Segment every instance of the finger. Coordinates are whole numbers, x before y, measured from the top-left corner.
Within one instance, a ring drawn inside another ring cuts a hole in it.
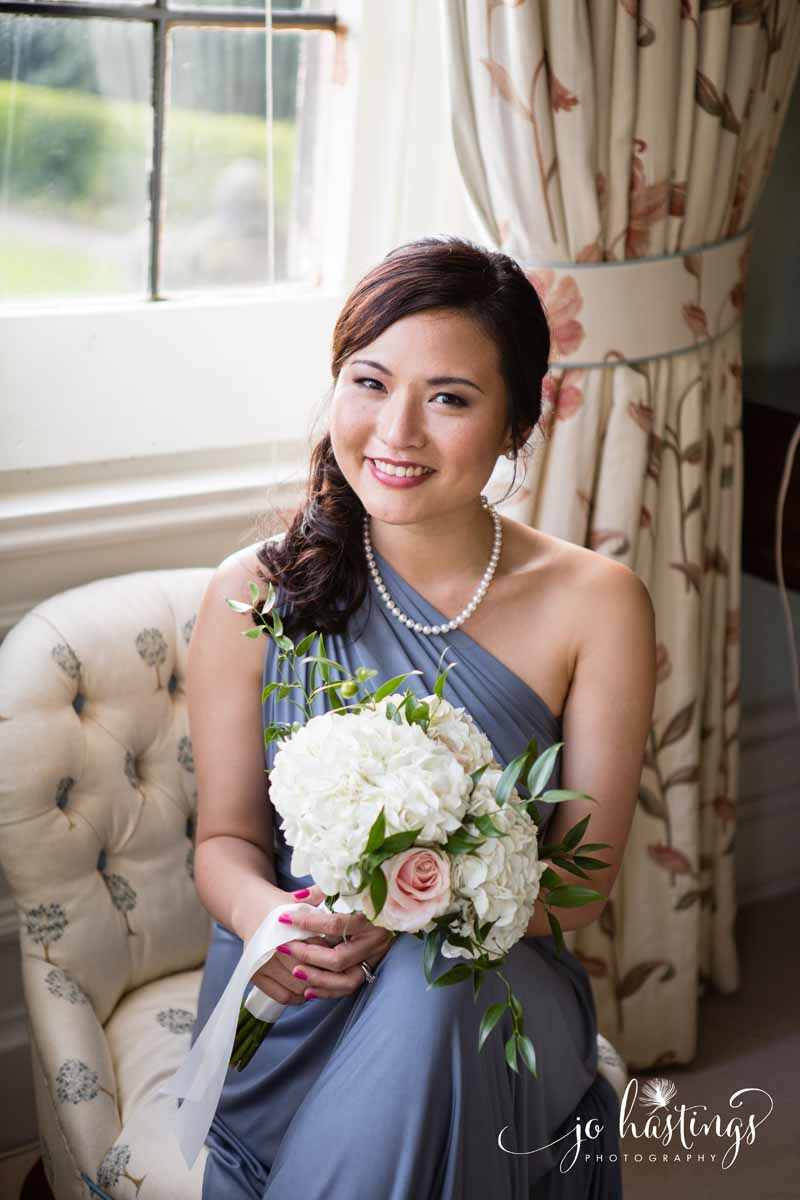
[[[278,956],[274,956],[271,960],[260,969],[251,981],[269,994],[273,991],[281,993],[274,997],[282,1003],[302,1003],[303,983],[292,975],[291,970],[292,962],[285,965],[278,960]]]
[[[302,972],[308,977],[302,981],[305,990],[311,990],[320,998],[337,998],[352,994],[365,980],[365,976],[360,966],[351,968],[345,972],[331,972],[318,969],[307,964],[302,967],[298,966],[293,970]]]

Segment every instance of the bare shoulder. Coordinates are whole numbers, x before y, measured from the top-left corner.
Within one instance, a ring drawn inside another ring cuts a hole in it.
[[[242,636],[246,630],[254,628],[251,614],[237,612],[226,602],[230,599],[250,603],[249,582],[256,582],[264,594],[264,584],[260,573],[261,567],[257,554],[262,542],[256,542],[236,550],[225,557],[214,571],[204,594],[190,648],[190,655],[194,662],[196,678],[199,674],[198,666],[201,661],[207,663],[211,671],[223,670],[258,675],[263,668],[265,646],[264,639]]]
[[[527,630],[531,639],[531,684],[547,699],[554,712],[561,712],[580,660],[584,661],[604,647],[612,654],[635,645],[645,657],[655,654],[654,611],[647,587],[632,569],[593,550],[507,518],[504,521],[509,569],[516,585],[512,593],[521,618],[515,625],[517,638],[523,638],[520,648],[525,651],[525,635],[519,631]]]

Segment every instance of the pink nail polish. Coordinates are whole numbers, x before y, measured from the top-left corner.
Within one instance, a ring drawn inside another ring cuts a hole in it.
[[[296,978],[307,979],[308,977],[306,972],[302,968],[298,967],[293,970],[293,974]]]
[[[310,990],[305,990],[304,996],[306,999],[319,998],[318,994]]]
[[[310,895],[310,889],[306,888],[302,888],[292,893],[295,898],[300,899],[305,898]]]
[[[283,944],[276,947],[279,951],[285,954],[293,954],[290,948],[287,944]]]
[[[279,916],[278,921],[285,924],[292,925],[293,923],[291,917],[287,914],[284,913]]]

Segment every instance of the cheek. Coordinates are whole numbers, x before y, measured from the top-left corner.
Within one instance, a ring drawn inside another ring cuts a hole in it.
[[[356,454],[360,446],[364,445],[369,433],[367,412],[364,406],[343,394],[337,401],[335,397],[330,409],[329,426],[334,451],[338,457]]]

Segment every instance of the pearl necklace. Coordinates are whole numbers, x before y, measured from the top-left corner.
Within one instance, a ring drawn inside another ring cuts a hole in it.
[[[453,619],[443,624],[430,626],[413,620],[405,614],[393,600],[383,581],[375,560],[369,530],[369,514],[365,511],[363,519],[363,538],[367,563],[378,592],[389,610],[402,623],[417,632],[426,635],[437,635],[453,631],[472,615],[485,595],[496,569],[502,546],[502,527],[500,517],[485,495],[481,494],[481,505],[490,512],[494,526],[494,539],[489,564],[473,597],[461,612]]]

